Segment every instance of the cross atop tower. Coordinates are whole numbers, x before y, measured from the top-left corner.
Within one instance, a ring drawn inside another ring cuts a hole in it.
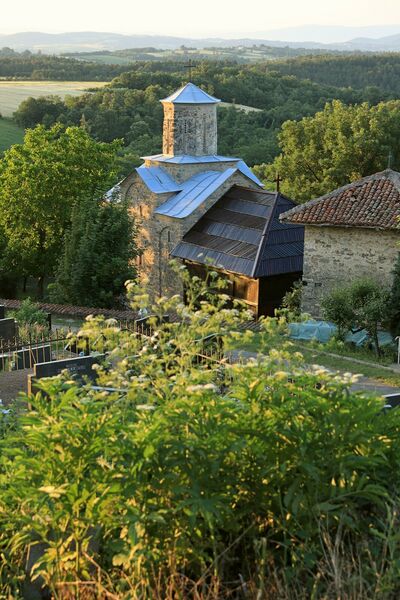
[[[187,69],[188,69],[188,81],[190,82],[192,78],[192,72],[195,65],[190,58],[187,64],[183,66]]]

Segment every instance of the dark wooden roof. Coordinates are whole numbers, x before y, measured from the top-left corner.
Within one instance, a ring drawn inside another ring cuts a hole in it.
[[[389,169],[388,170],[369,176],[340,188],[330,193],[292,209],[281,217],[282,221],[286,222],[316,225],[323,225],[387,229],[398,229],[400,213],[400,174]]]
[[[279,215],[295,206],[294,202],[280,194],[238,186],[233,186],[188,232],[174,249],[171,255],[175,257],[255,278],[302,271],[304,242],[304,227],[287,223],[280,223]]]

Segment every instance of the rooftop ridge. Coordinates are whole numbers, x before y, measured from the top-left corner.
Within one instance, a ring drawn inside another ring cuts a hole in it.
[[[323,195],[299,205],[281,215],[281,220],[285,221],[290,215],[300,213],[304,208],[313,206],[328,199],[331,199],[352,188],[360,187],[366,183],[381,179],[388,179],[393,183],[400,193],[400,173],[391,169],[387,169],[371,175],[366,176],[359,180],[349,183]]]

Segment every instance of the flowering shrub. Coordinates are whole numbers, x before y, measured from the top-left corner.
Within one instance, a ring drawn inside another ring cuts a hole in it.
[[[76,585],[94,598],[223,598],[239,592],[251,598],[354,598],[393,597],[399,592],[396,502],[400,476],[400,417],[397,412],[383,413],[381,400],[348,392],[352,376],[339,377],[304,365],[300,355],[292,353],[290,344],[282,351],[273,350],[247,363],[232,364],[204,353],[204,340],[211,332],[223,335],[225,356],[232,342],[252,335],[238,332],[238,326],[247,316],[240,308],[226,310],[224,296],[208,295],[203,283],[196,279],[188,291],[186,307],[176,298],[160,300],[153,310],[156,333],[147,339],[117,329],[114,322],[97,318],[87,321],[84,334],[99,340],[100,350],[109,352],[107,368],[99,368],[99,384],[119,390],[112,393],[79,386],[66,376],[41,382],[48,397],[31,397],[32,409],[23,413],[3,442],[0,469],[0,579],[4,593],[16,598],[25,577],[27,549],[42,549],[27,574],[49,589],[55,598],[78,597]],[[264,322],[263,335],[266,348],[282,326],[275,319]],[[159,324],[162,316],[173,309],[181,317],[177,322]],[[136,307],[146,305],[147,297],[135,295]],[[210,287],[218,290],[218,283],[211,278]]]

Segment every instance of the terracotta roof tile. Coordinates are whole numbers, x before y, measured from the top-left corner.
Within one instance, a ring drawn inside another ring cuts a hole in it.
[[[322,225],[359,227],[368,228],[393,229],[399,228],[400,208],[400,174],[389,169],[347,185],[321,197],[294,208],[280,216],[281,220],[292,223]]]

